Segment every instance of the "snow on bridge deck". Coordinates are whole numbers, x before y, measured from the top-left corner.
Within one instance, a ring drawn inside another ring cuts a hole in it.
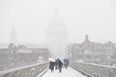
[[[79,72],[74,69],[70,67],[67,69],[63,68],[61,73],[60,74],[58,70],[57,70],[53,72],[52,73],[49,69],[42,77],[88,77],[86,76],[85,76]],[[39,77],[38,75],[37,77]]]

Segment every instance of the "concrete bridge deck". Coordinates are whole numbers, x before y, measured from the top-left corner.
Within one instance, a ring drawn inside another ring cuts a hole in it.
[[[60,74],[58,70],[54,70],[52,73],[49,69],[42,77],[88,77],[86,76],[74,69],[70,67],[67,69],[63,68],[61,73]],[[36,77],[41,77],[39,75]]]

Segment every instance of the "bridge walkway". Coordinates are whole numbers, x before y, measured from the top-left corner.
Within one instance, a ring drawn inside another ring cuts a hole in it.
[[[49,69],[42,77],[88,77],[86,76],[74,69],[70,67],[68,67],[68,69],[63,68],[61,73],[60,74],[58,70],[56,70],[53,72],[52,73]],[[41,77],[39,75],[36,77]]]

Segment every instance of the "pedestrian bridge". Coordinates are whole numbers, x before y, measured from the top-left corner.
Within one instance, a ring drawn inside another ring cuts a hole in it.
[[[116,77],[116,67],[102,65],[89,63],[85,63],[73,62],[70,63],[70,66],[67,70],[63,68],[62,72],[60,74],[58,71],[50,72],[50,70],[48,70],[48,68],[49,62],[45,62],[47,63],[36,64],[24,67],[16,68],[8,70],[2,71],[0,71],[0,77]]]
[[[53,72],[52,73],[49,69],[45,74],[44,73],[42,77],[88,77],[86,76],[81,73],[70,67],[67,69],[63,68],[61,73],[60,74],[58,70],[56,70]],[[40,77],[40,75],[36,76],[39,77]]]

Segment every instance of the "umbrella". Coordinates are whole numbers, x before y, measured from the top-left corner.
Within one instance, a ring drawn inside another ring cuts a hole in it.
[[[48,58],[49,61],[55,62],[55,59],[53,58]]]

